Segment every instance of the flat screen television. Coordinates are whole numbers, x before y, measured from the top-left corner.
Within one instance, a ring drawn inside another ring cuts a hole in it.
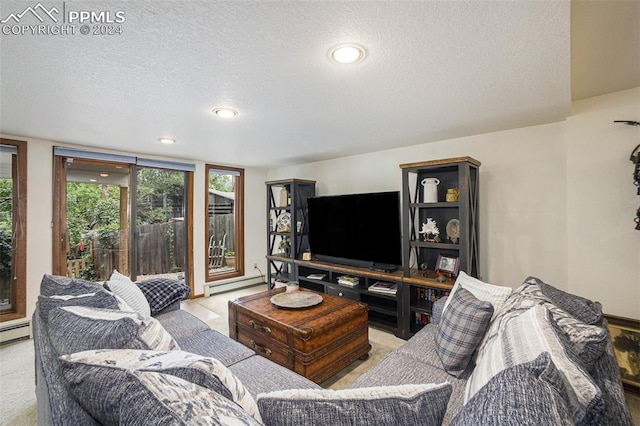
[[[367,193],[316,197],[310,198],[308,202],[309,237],[310,251],[316,260],[384,270],[393,270],[402,264],[402,256],[400,214],[400,191],[389,192]]]

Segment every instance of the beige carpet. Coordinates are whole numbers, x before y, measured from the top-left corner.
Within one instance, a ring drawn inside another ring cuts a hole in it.
[[[28,339],[0,346],[0,425],[13,426],[28,426],[37,424],[37,413],[35,391],[34,352],[33,339]]]

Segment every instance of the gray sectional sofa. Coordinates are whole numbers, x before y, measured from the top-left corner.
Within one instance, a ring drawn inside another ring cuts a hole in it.
[[[178,300],[149,317],[126,311],[126,304],[99,285],[79,280],[46,275],[42,280],[40,300],[33,316],[38,423],[42,425],[147,424],[342,424],[346,425],[407,424],[608,424],[632,425],[605,321],[598,312],[600,305],[560,292],[532,277],[500,303],[477,302],[488,308],[484,328],[462,362],[457,349],[448,358],[444,353],[446,328],[450,336],[464,314],[458,311],[462,298],[475,290],[461,290],[435,303],[433,321],[356,381],[350,389],[342,391],[322,390],[318,385],[256,354],[254,351],[213,330],[197,318],[179,308]],[[575,309],[588,318],[577,319],[561,313]],[[574,326],[576,333],[565,331]]]

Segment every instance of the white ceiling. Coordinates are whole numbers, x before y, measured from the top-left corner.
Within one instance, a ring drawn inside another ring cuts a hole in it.
[[[43,6],[62,10],[123,11],[122,35],[0,35],[0,129],[2,133],[112,149],[243,166],[269,167],[320,160],[494,131],[564,120],[571,112],[571,3],[564,1],[446,1],[393,2],[151,1],[41,1]],[[355,42],[367,47],[367,59],[352,66],[338,65],[327,60],[330,47],[345,42]],[[0,21],[39,1],[1,1]],[[210,110],[225,105],[239,110],[239,116],[229,121],[215,117]],[[630,73],[614,90],[637,86],[640,72]],[[626,25],[637,26],[640,2],[626,2],[637,15]],[[169,147],[158,142],[159,137],[172,137],[179,142]],[[19,24],[39,22],[27,13]],[[589,78],[584,78],[586,88],[579,95],[589,94]]]

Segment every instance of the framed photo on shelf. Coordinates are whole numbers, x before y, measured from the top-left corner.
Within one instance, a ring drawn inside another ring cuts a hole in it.
[[[614,349],[614,351],[619,367],[624,389],[640,395],[640,321],[611,315],[604,315],[608,322],[608,327]]]
[[[444,274],[450,276],[457,276],[459,267],[459,257],[457,257],[440,254],[437,259],[435,271],[439,274]]]

